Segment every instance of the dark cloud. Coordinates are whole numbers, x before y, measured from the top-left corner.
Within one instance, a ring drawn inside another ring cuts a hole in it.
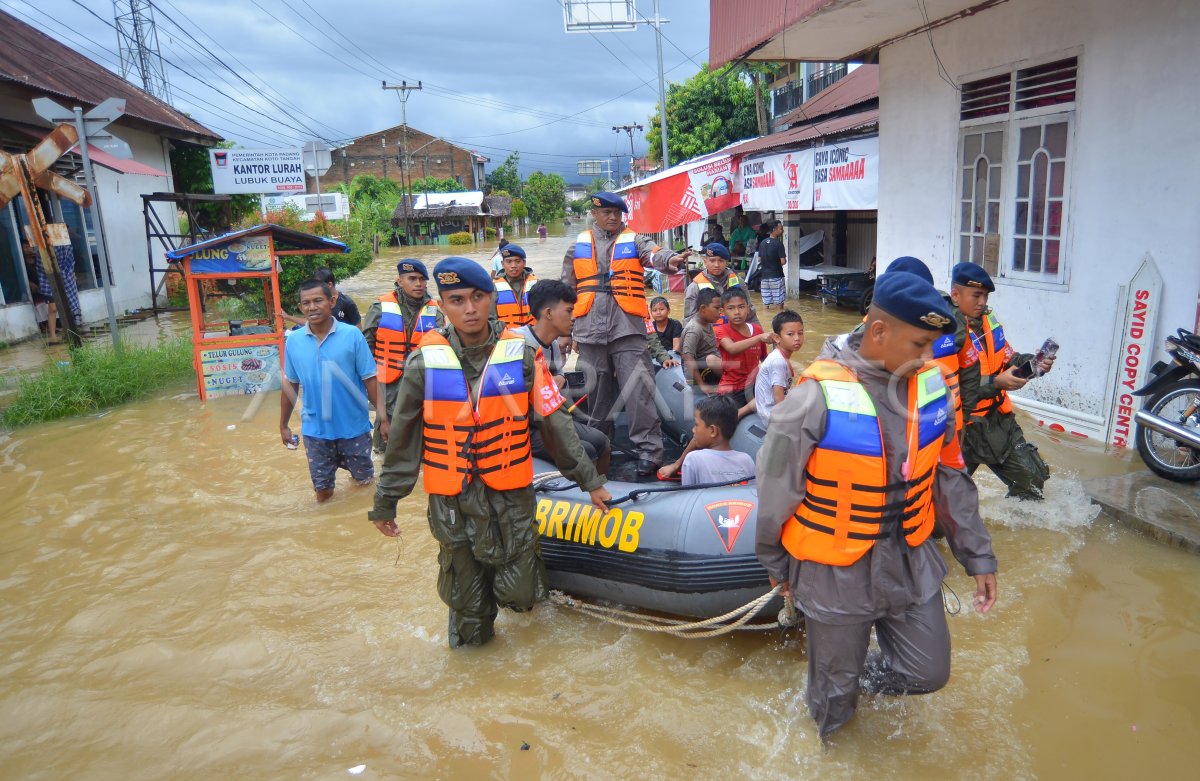
[[[522,170],[555,170],[573,179],[575,159],[622,154],[627,167],[628,139],[611,131],[612,124],[647,124],[658,99],[653,28],[646,26],[633,33],[565,34],[558,0],[340,0],[154,0],[160,45],[176,106],[233,141],[249,147],[293,145],[314,135],[340,141],[401,123],[401,107],[394,93],[382,91],[381,82],[422,81],[426,89],[412,94],[407,105],[409,125],[478,150],[499,164],[512,148],[522,151]],[[12,0],[6,10],[116,70],[117,35],[111,26],[113,5],[109,0]],[[707,59],[708,7],[693,0],[662,0],[662,14],[672,22],[665,26],[664,60],[668,81],[688,79],[698,68],[680,50],[701,63]],[[227,63],[255,88],[218,67],[205,51]],[[647,141],[635,132],[635,149],[644,155]],[[654,3],[640,0],[639,11],[650,16]]]

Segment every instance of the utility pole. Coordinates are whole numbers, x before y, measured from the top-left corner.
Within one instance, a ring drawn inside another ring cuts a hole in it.
[[[423,89],[421,81],[415,86],[407,85],[407,81],[402,81],[400,85],[390,85],[384,80],[381,87],[385,90],[392,90],[396,92],[402,106],[402,146],[401,171],[402,187],[406,194],[407,199],[405,213],[405,240],[411,245],[412,241],[411,226],[411,214],[413,206],[413,194],[410,189],[410,178],[408,171],[407,130],[406,105],[411,91]]]
[[[628,124],[612,127],[613,133],[618,133],[625,132],[628,136],[631,150],[630,175],[631,183],[636,180],[635,171],[635,153],[633,135],[633,131],[636,130],[640,132],[644,129],[642,125],[638,124]]]
[[[654,0],[654,18],[653,23],[656,33],[656,42],[658,71],[659,93],[661,109],[660,123],[661,139],[662,167],[665,172],[669,166],[669,159],[667,139],[667,114],[665,80],[663,67],[662,44],[662,24],[667,21],[661,18],[659,11],[659,0]]]

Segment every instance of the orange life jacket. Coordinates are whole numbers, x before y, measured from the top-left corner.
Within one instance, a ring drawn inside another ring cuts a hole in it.
[[[494,279],[497,294],[496,303],[496,317],[510,327],[514,328],[526,325],[532,325],[535,319],[529,309],[528,302],[528,290],[538,279],[530,272],[525,279],[519,300],[504,273]]]
[[[835,566],[847,566],[859,560],[879,539],[903,536],[910,548],[920,546],[928,537],[934,526],[933,483],[950,415],[940,369],[930,361],[909,381],[908,450],[900,482],[889,484],[883,435],[873,401],[857,378],[847,367],[826,359],[811,364],[801,378],[819,381],[827,407],[825,432],[806,465],[806,496],[782,528],[782,544],[795,558]],[[904,490],[904,499],[888,503],[888,492]]]
[[[981,376],[993,376],[1002,372],[1016,352],[1006,340],[1003,327],[989,309],[984,314],[982,320],[982,334],[977,334],[967,325],[968,338],[959,354],[960,365],[966,367],[979,360]],[[979,399],[970,414],[971,417],[982,417],[995,408],[1002,413],[1012,412],[1012,405],[1007,393],[1002,390],[997,396],[985,399]]]
[[[401,378],[406,357],[420,342],[423,334],[434,329],[437,324],[438,307],[433,301],[427,301],[418,313],[410,336],[408,332],[395,291],[378,298],[382,313],[375,335],[374,355],[377,367],[377,381],[389,385]]]
[[[576,279],[576,290],[578,297],[572,313],[577,318],[586,315],[593,305],[597,293],[611,294],[621,309],[629,314],[646,319],[649,313],[645,293],[645,276],[636,243],[636,233],[625,228],[614,241],[607,280],[602,278],[596,257],[594,236],[591,230],[579,233],[575,247],[573,266]]]
[[[481,477],[487,486],[495,490],[511,490],[530,486],[533,478],[529,432],[530,388],[526,387],[523,359],[526,342],[522,336],[506,329],[498,338],[475,388],[470,388],[457,356],[445,337],[436,330],[425,335],[419,349],[424,361],[425,399],[423,406],[423,480],[426,493],[446,496],[459,495],[476,475]]]

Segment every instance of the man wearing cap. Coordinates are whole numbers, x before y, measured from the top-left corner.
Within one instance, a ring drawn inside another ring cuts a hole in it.
[[[490,640],[499,606],[525,612],[547,596],[547,578],[537,542],[529,421],[533,415],[561,473],[590,493],[593,504],[603,512],[611,497],[575,435],[574,425],[540,349],[528,345],[525,338],[489,317],[495,288],[491,277],[477,262],[452,256],[441,261],[433,271],[447,325],[428,332],[408,359],[392,413],[391,431],[369,520],[386,536],[400,536],[396,520],[396,503],[411,493],[421,472],[428,501],[427,523],[439,546],[438,594],[449,608],[449,646],[482,645]]]
[[[648,238],[635,233],[623,223],[628,207],[620,197],[607,191],[592,194],[592,227],[578,235],[576,243],[564,256],[562,281],[575,289],[578,297],[574,310],[573,337],[584,372],[594,372],[595,385],[590,394],[591,402],[589,423],[611,436],[614,409],[619,393],[629,420],[629,436],[638,456],[637,473],[641,476],[653,475],[663,461],[661,422],[654,400],[655,387],[653,371],[648,355],[645,322],[649,315],[646,298],[643,266],[652,266],[661,271],[678,269],[687,257],[659,247]]]
[[[993,279],[976,263],[964,262],[953,267],[951,292],[957,322],[956,345],[958,353],[964,426],[961,439],[962,450],[968,471],[973,474],[981,464],[986,464],[1008,487],[1008,495],[1023,499],[1040,500],[1050,471],[1034,445],[1026,440],[1013,412],[1008,392],[1022,389],[1028,380],[1014,374],[1014,369],[1036,359],[1034,355],[1017,353],[1005,336],[1004,329],[987,305],[989,295],[996,290]],[[1038,359],[1038,369],[1043,375],[1052,368],[1055,358],[1051,356]]]
[[[363,333],[376,361],[378,382],[384,396],[382,408],[376,403],[376,423],[373,435],[373,446],[376,452],[382,452],[387,436],[388,415],[394,403],[403,371],[406,357],[420,341],[424,333],[444,324],[442,314],[426,292],[428,273],[423,263],[410,257],[398,262],[394,291],[379,298],[371,305],[363,321]]]
[[[513,328],[531,325],[534,321],[528,302],[528,290],[537,280],[533,272],[526,267],[526,253],[520,246],[510,243],[499,250],[502,256],[502,272],[493,276],[496,290],[494,314],[500,321]]]
[[[728,266],[731,257],[728,249],[721,243],[710,243],[704,247],[704,263],[705,269],[695,276],[686,289],[684,296],[684,325],[695,315],[697,307],[697,297],[701,289],[711,288],[722,294],[730,288],[743,286],[743,282]],[[759,323],[754,306],[752,305],[746,323]],[[722,315],[721,323],[727,322]]]
[[[995,604],[997,564],[988,534],[979,515],[977,492],[965,471],[939,463],[943,447],[954,437],[951,411],[939,368],[929,360],[933,341],[954,325],[948,307],[930,284],[909,272],[881,275],[863,332],[853,334],[836,359],[815,361],[775,410],[756,466],[760,501],[755,551],[774,583],[784,584],[805,616],[808,653],[807,705],[824,739],[853,717],[861,689],[888,694],[925,694],[943,687],[949,678],[950,640],[940,593],[948,569],[930,535],[937,515],[952,553],[977,583],[973,606],[982,614]],[[882,653],[873,658],[866,653],[873,627]]]

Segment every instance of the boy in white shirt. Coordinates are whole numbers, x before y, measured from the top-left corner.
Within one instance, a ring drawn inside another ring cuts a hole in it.
[[[794,384],[795,372],[791,362],[792,355],[804,345],[804,327],[801,315],[791,310],[783,310],[776,315],[771,322],[777,344],[776,347],[760,366],[755,382],[754,398],[757,411],[764,422],[768,422],[774,406],[784,399],[788,389]]]

